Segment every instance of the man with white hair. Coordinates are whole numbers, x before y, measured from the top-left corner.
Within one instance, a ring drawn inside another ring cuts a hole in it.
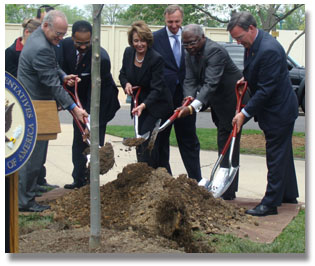
[[[186,66],[186,74],[183,87],[184,97],[192,96],[195,100],[187,107],[181,108],[180,117],[191,115],[202,110],[210,106],[212,118],[218,130],[217,133],[218,153],[220,154],[232,130],[232,120],[235,114],[236,106],[236,100],[235,87],[236,83],[242,76],[240,71],[233,62],[228,53],[221,45],[205,37],[203,30],[200,25],[191,24],[184,27],[182,34],[182,40],[183,46],[187,51],[185,60]],[[221,197],[226,200],[232,200],[236,197],[236,193],[238,186],[238,172],[235,178],[231,185]],[[239,165],[240,133],[236,139],[232,161],[232,165]],[[228,156],[225,157],[220,166],[228,169]],[[207,179],[203,178],[198,185],[207,185]]]
[[[68,25],[66,17],[61,11],[54,10],[47,13],[43,20],[41,27],[32,33],[25,45],[20,55],[18,71],[18,78],[30,95],[32,100],[56,100],[61,107],[73,111],[79,120],[83,122],[83,118],[88,116],[87,112],[77,106],[68,94],[63,88],[60,81],[66,82],[69,85],[74,84],[75,75],[66,75],[60,68],[56,60],[55,52],[54,48],[67,33]],[[32,154],[28,161],[21,169],[19,173],[19,211],[40,212],[50,207],[48,206],[39,205],[35,200],[35,190],[39,174],[43,164],[43,161],[46,156],[46,151],[47,141],[37,141]]]

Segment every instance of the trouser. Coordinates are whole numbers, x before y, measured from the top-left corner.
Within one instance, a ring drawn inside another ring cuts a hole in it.
[[[73,123],[73,127],[74,133],[72,147],[72,156],[73,168],[72,175],[75,183],[82,184],[86,182],[87,176],[87,166],[86,168],[87,160],[87,156],[83,154],[83,153],[88,146],[82,139],[82,135],[78,127],[74,121]],[[99,127],[99,144],[100,146],[104,146],[106,128],[106,124]]]
[[[44,164],[45,164],[47,156],[48,145],[48,141],[47,140],[46,149],[46,155],[43,161],[43,164],[41,168],[39,176],[37,182],[38,185],[43,185],[47,183],[47,181],[45,177],[46,177],[46,168]]]
[[[36,141],[34,149],[29,159],[25,164],[19,171],[19,187],[18,191],[19,201],[19,208],[27,208],[33,205],[35,201],[36,187],[38,178],[46,156],[47,150],[47,145],[48,141]]]
[[[293,155],[292,146],[292,137],[294,126],[294,122],[288,125],[271,130],[263,130],[266,138],[266,158],[268,171],[267,176],[267,182],[268,180],[266,191],[261,203],[270,206],[280,206],[284,199],[295,199],[299,196]]]
[[[189,177],[195,179],[199,182],[202,178],[200,166],[200,145],[198,137],[196,131],[196,112],[194,114],[183,118],[179,118],[175,120],[173,124],[180,154],[186,170]],[[159,146],[159,167],[165,167],[172,176],[172,173],[169,161],[170,159],[170,145],[169,141],[172,125],[171,125],[159,134],[160,139]],[[180,86],[179,84],[173,98],[174,107],[176,108],[182,105],[183,96],[180,90]]]

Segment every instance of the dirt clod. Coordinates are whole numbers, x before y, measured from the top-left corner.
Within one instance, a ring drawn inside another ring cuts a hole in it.
[[[123,142],[123,145],[131,147],[135,146],[139,146],[140,145],[144,142],[145,142],[146,139],[140,137],[138,138],[124,138],[122,144]]]
[[[100,174],[103,175],[109,171],[114,165],[115,164],[114,149],[113,150],[112,144],[107,142],[105,145],[99,148],[99,162]],[[88,147],[84,152],[85,156],[86,155],[90,154],[90,147]],[[90,162],[88,165],[88,172],[90,172]]]

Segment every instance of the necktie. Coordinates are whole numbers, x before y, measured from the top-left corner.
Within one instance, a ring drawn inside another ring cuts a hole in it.
[[[76,66],[77,67],[80,62],[81,61],[83,57],[83,53],[78,53],[77,57],[77,61]]]
[[[173,51],[176,62],[179,68],[180,64],[181,55],[180,50],[180,45],[179,40],[177,35],[172,35],[172,36],[175,40],[175,42],[173,46]]]

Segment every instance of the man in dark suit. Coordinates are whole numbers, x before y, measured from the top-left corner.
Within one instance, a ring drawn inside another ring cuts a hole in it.
[[[232,130],[232,118],[234,117],[236,108],[236,100],[235,87],[236,83],[241,77],[241,73],[232,60],[225,49],[220,45],[204,36],[204,32],[200,26],[195,24],[191,24],[184,27],[182,35],[183,41],[183,46],[187,49],[186,60],[186,74],[184,82],[184,97],[193,96],[194,100],[191,105],[182,109],[179,115],[180,117],[194,114],[210,105],[212,118],[218,130],[217,134],[218,150],[220,154]],[[232,200],[236,197],[236,193],[238,186],[238,172],[231,185],[222,196],[224,200]],[[232,162],[232,166],[239,166],[240,134],[236,138]],[[225,156],[220,166],[228,169],[228,156]],[[207,179],[203,178],[199,185],[207,185]]]
[[[153,47],[157,52],[161,54],[165,62],[164,74],[164,78],[168,88],[171,92],[174,106],[176,108],[182,105],[183,97],[183,83],[185,76],[185,69],[184,50],[181,44],[181,27],[183,20],[183,11],[181,7],[177,5],[169,5],[164,12],[166,26],[164,28],[153,33],[154,37],[154,42]],[[189,178],[195,178],[198,182],[201,180],[200,159],[200,146],[196,131],[196,113],[194,115],[180,119],[174,120],[174,127],[180,153]],[[170,174],[172,174],[169,162],[169,138],[172,126],[170,126],[160,133],[160,159],[159,166],[166,168]]]
[[[88,116],[85,110],[79,108],[65,91],[61,85],[60,80],[67,82],[75,77],[73,74],[67,75],[60,69],[56,59],[54,48],[66,34],[68,26],[67,20],[64,14],[59,11],[50,11],[45,17],[40,28],[33,32],[28,39],[21,53],[19,60],[18,72],[17,76],[19,81],[23,84],[33,100],[56,100],[61,107],[69,110],[73,110],[78,119],[83,122],[84,118]],[[35,191],[37,180],[43,164],[43,160],[45,159],[47,150],[46,149],[47,141],[37,141],[34,149],[30,158],[24,166],[19,170],[19,209],[22,211],[40,212],[50,207],[48,206],[39,205],[35,200]]]
[[[61,41],[63,53],[63,58],[62,69],[67,73],[74,73],[82,80],[78,85],[78,93],[79,99],[84,109],[90,114],[91,96],[91,71],[92,49],[91,43],[92,31],[92,27],[90,23],[86,21],[76,21],[72,27],[72,36]],[[100,106],[99,129],[99,145],[102,146],[104,145],[106,127],[107,122],[113,118],[116,112],[120,107],[118,99],[118,90],[113,80],[110,70],[110,59],[106,51],[101,47],[101,91]],[[64,187],[68,189],[72,189],[81,187],[87,183],[87,169],[86,167],[87,159],[83,152],[87,148],[87,144],[83,141],[80,130],[77,125],[73,121],[74,134],[72,148],[72,160],[74,167],[72,174],[74,181],[72,184],[66,184]]]
[[[266,141],[266,154],[268,173],[267,178],[268,182],[266,191],[261,203],[254,208],[246,211],[249,215],[261,216],[277,214],[277,207],[284,203],[297,203],[298,191],[292,149],[292,136],[295,120],[298,115],[298,103],[289,78],[286,59],[286,54],[282,46],[272,36],[265,32],[257,29],[257,25],[253,16],[247,12],[241,12],[233,14],[227,28],[233,38],[245,47],[245,56],[243,74],[249,85],[252,94],[251,98],[244,109],[233,118],[233,122],[240,128],[246,118],[255,116],[260,126],[264,133]]]

